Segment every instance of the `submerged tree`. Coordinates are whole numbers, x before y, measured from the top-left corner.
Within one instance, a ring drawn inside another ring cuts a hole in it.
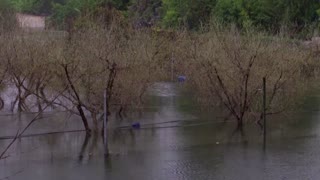
[[[258,34],[252,36],[240,35],[239,31],[233,30],[229,31],[215,30],[198,37],[190,37],[189,43],[185,45],[186,49],[181,48],[184,52],[188,52],[183,58],[191,60],[186,71],[191,78],[193,87],[197,87],[197,96],[201,102],[217,107],[223,107],[229,115],[235,119],[240,130],[243,126],[245,121],[254,120],[259,124],[262,113],[262,80],[265,76],[267,80],[267,114],[273,114],[282,112],[288,109],[295,101],[304,90],[306,81],[304,73],[302,72],[305,62],[311,61],[307,51],[302,50],[297,46],[291,45],[281,39],[275,40],[268,40]],[[317,66],[313,63],[314,68],[309,70],[316,72]],[[309,76],[309,81],[315,76]]]

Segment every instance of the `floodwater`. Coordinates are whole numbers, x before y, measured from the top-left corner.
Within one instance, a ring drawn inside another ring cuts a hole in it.
[[[310,180],[320,179],[320,114],[318,110],[318,96],[311,96],[306,99],[303,108],[298,112],[285,116],[268,118],[268,141],[265,151],[262,147],[262,135],[256,126],[247,126],[243,135],[233,133],[235,124],[231,122],[221,123],[222,119],[217,116],[200,113],[186,92],[181,91],[183,84],[158,83],[150,90],[149,105],[138,113],[126,116],[121,119],[114,117],[110,123],[109,139],[110,157],[104,159],[102,141],[99,134],[87,138],[84,132],[55,133],[47,135],[35,136],[40,133],[77,130],[82,129],[79,119],[63,112],[45,114],[25,133],[29,136],[17,140],[8,153],[8,157],[0,161],[0,179],[6,178],[16,180],[103,180],[123,180],[127,179],[134,180],[194,180],[198,179],[231,180]],[[0,137],[6,137],[14,135],[19,127],[24,127],[35,114],[25,114],[19,115],[1,114]],[[126,127],[135,122],[141,122],[141,129],[133,129]],[[11,139],[0,140],[0,153]]]

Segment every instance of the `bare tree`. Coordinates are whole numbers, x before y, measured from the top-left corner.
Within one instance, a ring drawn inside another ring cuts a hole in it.
[[[304,89],[304,77],[301,73],[301,69],[303,62],[309,58],[308,54],[304,51],[281,40],[275,41],[266,41],[261,35],[257,34],[253,36],[240,35],[235,29],[230,31],[214,31],[195,37],[191,35],[189,38],[189,45],[183,46],[188,49],[183,49],[187,53],[186,57],[190,64],[188,72],[194,86],[197,87],[197,93],[201,102],[220,107],[224,107],[229,115],[236,120],[238,129],[242,129],[244,122],[253,118],[261,127],[260,121],[262,116],[262,78],[266,76],[267,82],[267,87],[268,97],[267,110],[268,114],[273,114],[282,112],[289,107]]]

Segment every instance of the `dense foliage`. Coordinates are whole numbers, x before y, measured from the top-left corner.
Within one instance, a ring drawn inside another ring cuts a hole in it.
[[[308,27],[317,27],[320,11],[320,3],[315,0],[241,0],[172,0],[11,0],[18,11],[36,14],[51,14],[53,20],[59,23],[63,23],[70,17],[75,17],[91,14],[97,11],[107,4],[115,8],[125,17],[130,20],[135,26],[153,26],[155,25],[163,27],[177,28],[182,27],[190,29],[196,29],[213,21],[217,21],[226,24],[235,24],[238,28],[247,29],[253,27],[274,33],[280,31],[283,26],[287,27],[294,33],[301,32]]]
[[[168,26],[175,26],[186,25],[190,28],[194,28],[213,19],[219,20],[220,22],[227,23],[233,23],[242,28],[247,28],[253,26],[269,30],[278,30],[283,25],[295,27],[298,30],[317,21],[318,19],[317,9],[319,9],[319,2],[314,0],[308,0],[304,1],[296,0],[224,0],[207,0],[193,1],[189,0],[185,1],[177,0],[163,0],[164,4],[166,10],[163,17],[163,23]]]
[[[9,0],[1,0],[0,3],[0,29],[5,29],[3,30],[9,31],[13,29],[16,23],[15,23],[16,21],[13,14],[14,14],[14,7],[10,2]]]
[[[21,12],[35,14],[49,15],[50,14],[53,12],[52,9],[53,4],[57,3],[62,4],[64,4],[66,0],[12,0],[12,3],[16,9],[17,10]]]

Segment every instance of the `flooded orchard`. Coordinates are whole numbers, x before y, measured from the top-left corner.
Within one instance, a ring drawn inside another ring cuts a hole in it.
[[[121,118],[117,116],[111,116],[109,131],[109,148],[110,154],[109,158],[104,158],[103,143],[100,133],[89,136],[83,131],[83,127],[78,117],[65,112],[46,112],[25,132],[24,137],[18,139],[9,151],[4,159],[0,161],[0,178],[19,180],[51,180],[62,179],[66,180],[81,179],[130,179],[134,180],[149,179],[199,179],[248,180],[263,179],[267,180],[282,179],[298,180],[303,179],[316,179],[320,175],[319,136],[319,125],[318,96],[312,96],[308,97],[302,109],[289,116],[275,116],[268,121],[268,131],[267,148],[263,150],[261,131],[254,125],[247,125],[243,135],[233,134],[236,123],[228,121],[224,122],[219,116],[208,115],[196,108],[195,104],[184,89],[183,84],[177,83],[157,83],[148,90],[148,101],[145,107]],[[1,117],[0,146],[1,151],[12,141],[11,137],[24,127],[35,115],[31,113],[11,114],[2,113]],[[132,124],[138,122],[142,125],[139,129],[130,128]],[[66,133],[57,133],[63,131]]]
[[[0,0],[0,180],[75,180],[129,179],[134,180],[206,180],[266,180],[287,179],[294,180],[317,179],[320,174],[319,108],[320,52],[318,40],[320,2],[279,2],[267,0],[255,1],[225,0],[191,1],[182,6],[174,0],[120,0]]]

